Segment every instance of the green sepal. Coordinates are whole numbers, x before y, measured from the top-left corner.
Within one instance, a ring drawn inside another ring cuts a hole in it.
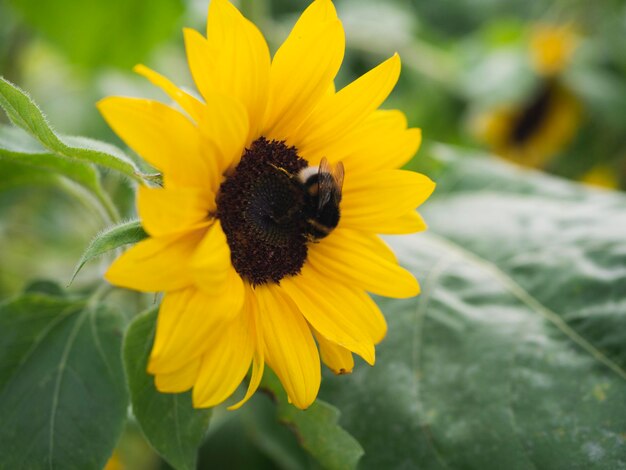
[[[101,232],[95,236],[81,257],[74,270],[70,283],[71,284],[79,272],[86,263],[110,251],[132,243],[136,243],[148,237],[138,220],[132,220],[109,228]]]

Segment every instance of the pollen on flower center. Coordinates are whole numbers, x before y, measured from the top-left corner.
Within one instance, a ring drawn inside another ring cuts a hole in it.
[[[287,147],[284,142],[270,141],[261,136],[245,151],[233,174],[227,177],[220,187],[217,199],[217,215],[220,220],[230,248],[233,266],[240,275],[254,285],[277,283],[286,276],[298,274],[306,260],[307,250],[305,203],[305,195],[293,179],[308,163],[298,155],[295,147]]]

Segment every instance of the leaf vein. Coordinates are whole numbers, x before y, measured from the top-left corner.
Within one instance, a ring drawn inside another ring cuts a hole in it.
[[[449,255],[447,256],[442,256],[436,263],[428,274],[424,282],[424,286],[423,291],[415,312],[415,330],[414,339],[412,347],[412,361],[416,372],[412,376],[414,380],[416,400],[420,406],[422,408],[420,401],[421,389],[417,371],[420,369],[421,357],[421,351],[423,332],[423,326],[426,315],[428,305],[431,299],[431,294],[437,281],[451,263],[453,257]],[[445,468],[449,468],[443,456],[438,450],[429,431],[429,422],[424,424],[420,424],[420,428],[428,444],[432,449],[435,456],[439,464]],[[425,411],[420,408],[421,413]]]
[[[53,394],[50,421],[49,427],[50,427],[48,458],[49,468],[52,469],[52,455],[54,451],[55,422],[59,396],[63,377],[69,354],[74,343],[79,330],[86,318],[85,311],[83,311],[80,315],[71,331],[66,345],[62,354],[58,369],[56,382]]]
[[[530,309],[543,317],[559,329],[562,333],[596,360],[608,368],[622,379],[626,380],[626,372],[621,367],[606,356],[565,322],[558,314],[540,302],[512,278],[495,264],[480,257],[454,242],[444,237],[431,233],[427,235],[429,239],[444,246],[451,251],[455,253],[461,258],[478,266],[489,273],[495,278],[515,297]]]

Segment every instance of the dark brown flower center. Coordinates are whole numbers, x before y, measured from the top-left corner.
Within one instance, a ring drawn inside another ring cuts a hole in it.
[[[217,198],[217,215],[220,220],[230,248],[233,266],[240,276],[255,286],[272,282],[277,283],[286,276],[299,274],[307,256],[307,233],[306,196],[296,180],[298,173],[307,166],[307,162],[298,155],[295,147],[287,147],[284,142],[269,141],[261,136],[245,151],[233,174],[227,177],[220,187]]]

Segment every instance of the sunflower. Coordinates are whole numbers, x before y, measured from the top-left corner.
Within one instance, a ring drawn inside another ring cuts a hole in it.
[[[396,110],[377,110],[396,84],[400,71],[400,59],[396,54],[341,90],[335,91],[334,80],[344,56],[344,32],[331,0],[317,0],[308,7],[272,59],[262,33],[226,0],[211,0],[206,38],[194,30],[184,30],[188,63],[202,100],[176,87],[168,79],[141,65],[135,70],[167,93],[179,109],[146,99],[108,97],[97,104],[109,125],[133,150],[163,174],[163,187],[138,187],[137,209],[148,238],[129,249],[112,264],[105,276],[112,284],[145,292],[164,292],[148,368],[161,392],[181,392],[192,389],[194,407],[212,407],[229,398],[252,369],[247,394],[231,409],[242,405],[258,387],[266,364],[276,373],[295,407],[305,409],[316,399],[321,380],[320,359],[337,375],[353,371],[353,352],[373,366],[376,346],[386,334],[386,321],[368,293],[405,299],[419,293],[418,283],[410,273],[398,265],[395,256],[377,234],[409,233],[426,229],[416,209],[433,191],[434,183],[420,173],[398,170],[419,149],[420,129],[408,129],[404,115]]]
[[[525,102],[509,106],[502,106],[479,115],[472,121],[473,132],[499,155],[524,166],[542,168],[560,151],[569,144],[580,124],[582,108],[576,96],[557,80],[549,79],[541,82],[537,88]]]
[[[537,78],[537,84],[532,92],[521,102],[502,105],[483,112],[476,113],[471,122],[471,131],[482,141],[487,144],[499,155],[524,166],[541,168],[546,166],[555,155],[570,143],[580,125],[582,110],[581,102],[567,87],[560,76],[571,62],[578,43],[578,39],[571,25],[560,26],[540,24],[534,27],[530,38],[529,57],[531,67]]]

